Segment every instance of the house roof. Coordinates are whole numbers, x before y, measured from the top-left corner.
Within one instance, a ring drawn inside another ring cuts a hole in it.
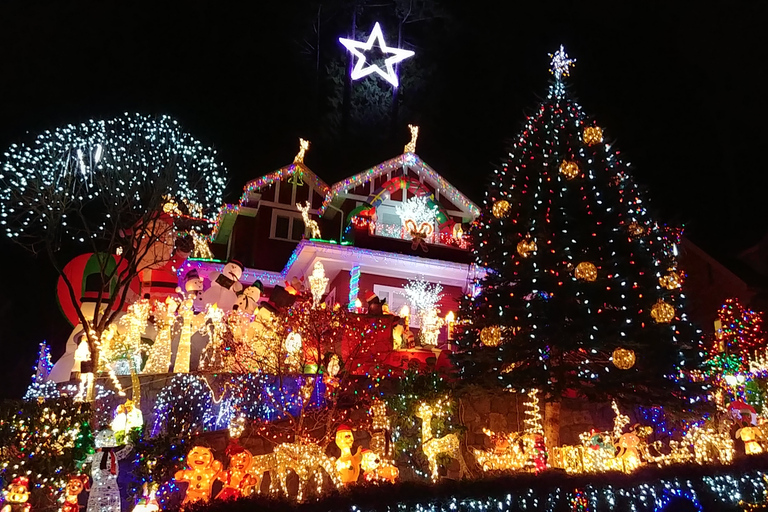
[[[234,222],[234,218],[248,201],[250,195],[259,190],[274,183],[298,174],[302,180],[308,181],[321,197],[326,197],[330,189],[327,184],[302,162],[294,162],[268,174],[246,183],[238,204],[224,204],[220,209],[211,234],[208,238],[211,241],[218,241],[220,233],[226,238]]]
[[[321,216],[337,196],[393,170],[401,168],[407,168],[425,177],[440,194],[472,216],[477,217],[480,213],[478,206],[452,185],[414,153],[407,152],[329,186],[302,162],[294,162],[275,171],[246,183],[238,204],[226,204],[221,207],[211,235],[207,238],[211,241],[224,242],[234,222],[234,218],[240,211],[241,207],[247,203],[250,195],[262,188],[300,173],[324,199],[317,213]]]
[[[686,276],[683,286],[687,300],[687,311],[691,319],[695,322],[707,333],[713,333],[713,322],[720,307],[728,297],[737,297],[742,304],[749,304],[754,292],[742,279],[687,238],[682,236],[680,244],[680,266],[685,271]]]
[[[452,185],[414,153],[407,152],[338,182],[331,186],[319,211],[320,216],[336,196],[377,178],[398,168],[408,168],[429,179],[431,183],[440,193],[454,204],[462,208],[474,217],[479,216],[480,212],[479,207]]]

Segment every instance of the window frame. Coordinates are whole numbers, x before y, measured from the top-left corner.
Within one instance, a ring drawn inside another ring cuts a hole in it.
[[[405,300],[404,303],[408,304],[407,297],[402,287],[379,284],[373,284],[373,293],[377,295],[380,300],[387,299],[387,303],[392,314],[398,315],[399,311],[403,304],[399,304],[397,307],[393,307],[393,294],[402,295]],[[421,326],[417,315],[411,314],[409,317],[409,327],[418,329]]]
[[[289,210],[273,208],[272,212],[270,230],[270,239],[290,242],[297,243],[301,241],[301,237],[297,240],[290,238],[293,231],[295,222],[301,222],[303,225],[303,220],[300,212],[294,212]],[[286,238],[276,236],[276,226],[278,217],[286,217],[289,219],[288,230],[288,237]],[[302,235],[306,236],[306,225],[302,231]]]

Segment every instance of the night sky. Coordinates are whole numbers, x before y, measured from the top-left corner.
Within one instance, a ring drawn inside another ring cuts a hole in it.
[[[708,9],[704,3],[595,1],[503,2],[413,2],[413,14],[403,29],[403,47],[416,51],[416,57],[401,69],[400,108],[396,124],[373,116],[356,137],[333,132],[333,63],[346,63],[346,53],[336,38],[351,36],[352,2],[251,2],[250,11],[221,0],[161,1],[66,1],[6,0],[0,3],[0,56],[3,66],[0,102],[0,146],[4,148],[33,134],[64,124],[134,112],[173,115],[196,137],[217,148],[230,173],[226,199],[235,202],[245,182],[292,162],[300,136],[314,141],[305,163],[329,184],[401,153],[409,137],[407,123],[421,125],[417,154],[476,202],[481,202],[486,177],[547,89],[549,56],[562,43],[577,62],[568,80],[572,93],[633,165],[636,179],[647,187],[651,205],[661,221],[685,226],[687,237],[726,263],[768,232],[766,209],[766,73],[762,60],[764,24],[768,16],[766,2],[741,2]],[[19,397],[27,386],[38,341],[50,340],[55,355],[62,353],[69,329],[54,300],[55,274],[45,258],[35,258],[2,240],[5,279],[0,290],[0,340],[9,358],[0,396]],[[397,43],[397,17],[390,1],[358,1],[358,30],[367,32],[380,20],[388,45]],[[314,28],[320,10],[319,73]],[[371,87],[372,77],[353,86]],[[423,4],[437,4],[433,10],[420,10]],[[390,92],[379,79],[376,90]]]

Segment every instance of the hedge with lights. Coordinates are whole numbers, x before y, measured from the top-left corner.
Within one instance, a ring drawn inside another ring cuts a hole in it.
[[[692,510],[725,512],[745,510],[742,503],[765,504],[766,483],[763,476],[768,469],[768,455],[742,460],[731,466],[710,466],[688,465],[645,469],[632,474],[605,474],[597,481],[593,475],[567,476],[563,472],[549,471],[538,475],[530,474],[500,475],[479,480],[444,481],[436,485],[410,482],[395,484],[356,486],[344,492],[328,495],[317,501],[302,504],[259,495],[230,502],[213,501],[210,505],[199,509],[208,512],[272,511],[331,512],[365,512],[372,511],[423,512],[485,510],[502,510],[506,511],[529,510],[552,512],[573,510],[574,498],[584,496],[589,511],[628,510],[651,512],[658,510],[684,510],[679,503],[685,501]]]

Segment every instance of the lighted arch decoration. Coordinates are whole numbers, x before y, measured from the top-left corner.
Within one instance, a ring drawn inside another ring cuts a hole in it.
[[[359,207],[358,209],[363,208],[359,214],[364,214],[365,211],[371,209],[375,210],[383,201],[390,198],[391,194],[399,190],[404,190],[412,196],[421,197],[427,197],[429,205],[437,209],[436,219],[438,223],[438,231],[452,233],[455,222],[449,218],[442,205],[436,203],[434,195],[423,183],[412,177],[398,176],[387,181],[375,192],[367,200],[368,208]]]

